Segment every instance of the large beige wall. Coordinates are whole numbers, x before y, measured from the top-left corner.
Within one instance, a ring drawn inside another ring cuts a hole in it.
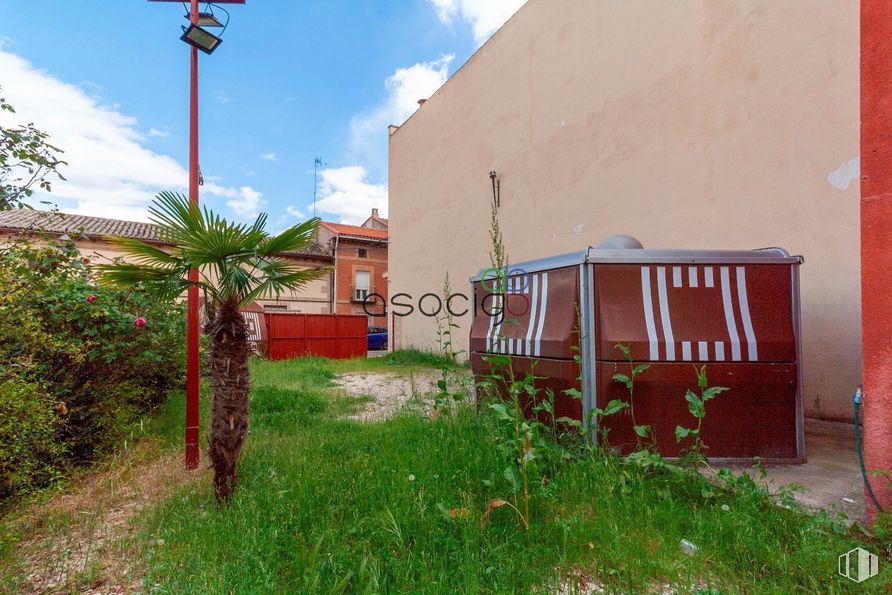
[[[857,160],[850,184],[840,170],[829,183],[827,175],[859,155],[859,3],[847,0],[531,0],[390,138],[390,294],[438,292],[447,270],[456,286],[467,291],[466,278],[488,263],[490,184],[488,172],[496,169],[501,180],[500,224],[513,262],[581,249],[617,232],[634,235],[647,247],[746,249],[780,245],[806,258],[801,272],[806,412],[836,418],[850,417],[850,395],[860,376],[859,241]],[[399,321],[396,336],[398,345],[435,345],[435,322],[416,313]],[[467,318],[458,336],[467,347]]]

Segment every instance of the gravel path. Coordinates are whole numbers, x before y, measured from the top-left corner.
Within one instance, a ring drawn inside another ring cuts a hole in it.
[[[403,375],[384,373],[352,373],[340,375],[335,381],[338,386],[342,387],[349,396],[372,400],[362,404],[364,409],[348,418],[363,421],[376,421],[388,418],[405,406],[415,407],[426,413],[432,409],[435,396],[438,391],[437,382],[441,377],[439,371],[421,374]]]

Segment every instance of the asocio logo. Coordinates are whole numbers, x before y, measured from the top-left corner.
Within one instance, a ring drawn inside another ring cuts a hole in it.
[[[485,293],[479,306],[486,315],[499,319],[507,313],[516,316],[522,316],[530,306],[524,294],[529,284],[529,273],[522,269],[502,269],[490,268],[482,271],[480,283]],[[446,314],[453,317],[465,316],[473,307],[476,313],[477,303],[464,293],[453,293],[447,296],[429,292],[420,295],[417,299],[412,294],[400,292],[391,296],[389,305],[394,316],[404,317],[417,313],[427,317],[435,317]],[[387,301],[384,296],[378,293],[370,293],[363,299],[363,310],[367,316],[387,316],[389,310]],[[515,294],[522,298],[519,305],[515,306],[497,298],[506,294]]]
[[[878,570],[879,560],[878,556],[862,548],[858,547],[847,552],[839,556],[838,561],[838,574],[857,583],[860,583],[878,574]]]

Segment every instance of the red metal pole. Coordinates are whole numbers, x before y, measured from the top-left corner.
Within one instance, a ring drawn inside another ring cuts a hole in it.
[[[862,336],[864,401],[864,421],[863,425],[865,466],[869,474],[877,470],[892,470],[892,309],[889,304],[889,272],[892,268],[892,252],[889,248],[892,235],[892,169],[888,166],[892,159],[892,4],[885,0],[861,0],[861,248]],[[885,477],[871,477],[869,481],[878,500],[886,511],[892,511],[892,493],[887,486],[889,479]],[[868,522],[872,523],[877,510],[870,497],[865,494]]]
[[[192,285],[188,290],[187,331],[186,419],[185,438],[185,464],[188,469],[194,469],[198,467],[200,459],[199,438],[199,366],[199,362],[198,286]],[[197,206],[199,202],[198,127],[198,55],[196,47],[190,47],[190,123],[189,146],[189,201]],[[191,0],[190,20],[195,24],[198,20],[198,0]],[[193,268],[189,271],[188,280],[194,283],[198,281],[198,270]]]

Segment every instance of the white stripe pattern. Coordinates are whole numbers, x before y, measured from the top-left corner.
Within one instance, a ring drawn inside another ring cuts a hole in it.
[[[504,295],[500,293],[495,296],[498,303],[498,309],[493,311],[498,315],[498,322],[495,323],[493,341],[494,342],[493,349],[494,353],[502,353],[502,341],[500,336],[501,326],[504,319],[504,301],[503,299]]]
[[[641,267],[642,296],[644,307],[645,322],[648,335],[650,359],[654,361],[659,360],[658,341],[655,325],[651,288],[650,271],[650,267]]]
[[[665,339],[666,361],[675,361],[675,347],[671,324],[666,285],[666,272],[665,267],[657,267],[658,298],[659,298],[661,322]]]
[[[758,361],[757,344],[749,310],[745,275],[745,271],[744,267],[736,267],[737,279],[738,301],[744,330],[747,340],[748,355],[749,361]]]
[[[737,331],[736,324],[731,297],[729,267],[721,267],[720,272],[721,276],[723,305],[727,329],[729,334],[733,361],[741,361],[741,352],[739,336]]]
[[[532,295],[530,309],[530,313],[523,354],[527,355],[531,355],[532,351],[532,345],[531,345],[536,318],[538,313],[537,309],[538,303],[538,275],[533,274],[531,282],[532,284]],[[530,283],[528,279],[528,286]]]
[[[731,286],[730,266],[719,266],[719,272],[723,311],[730,348],[730,360],[742,361],[742,348],[736,317],[738,312],[746,339],[748,361],[758,361],[758,346],[749,307],[745,266],[735,266],[737,304],[734,303],[734,292]],[[681,360],[690,361],[726,361],[726,341],[681,341],[676,346],[671,320],[671,309],[669,303],[669,291],[667,287],[667,267],[657,266],[656,271],[657,291],[665,351],[665,361],[676,361],[677,349],[681,354]],[[649,356],[651,361],[660,361],[660,342],[655,323],[655,306],[653,297],[651,267],[641,266],[641,284],[644,319],[648,338]],[[703,274],[701,283],[700,267],[695,266],[681,267],[672,266],[672,288],[685,288],[685,281],[688,288],[716,288],[713,266],[702,267]],[[710,358],[710,351],[714,352],[714,357]]]
[[[510,297],[510,295],[514,293],[515,279],[510,277],[507,280],[506,307]],[[514,348],[514,339],[506,337],[507,350],[508,354],[515,354],[516,352]],[[511,327],[509,323],[509,331]]]
[[[547,311],[548,283],[548,273],[543,271],[542,275],[540,309],[534,345],[534,356],[539,356],[540,352],[540,343],[546,315]]]
[[[708,356],[708,343],[705,341],[698,341],[698,352],[699,360],[704,361],[708,361],[709,357]]]
[[[486,352],[493,352],[493,338],[495,319],[495,305],[497,297],[494,293],[488,293],[484,298],[481,304],[482,311],[486,314],[489,311],[489,324],[486,336]],[[486,298],[491,297],[488,304]]]

